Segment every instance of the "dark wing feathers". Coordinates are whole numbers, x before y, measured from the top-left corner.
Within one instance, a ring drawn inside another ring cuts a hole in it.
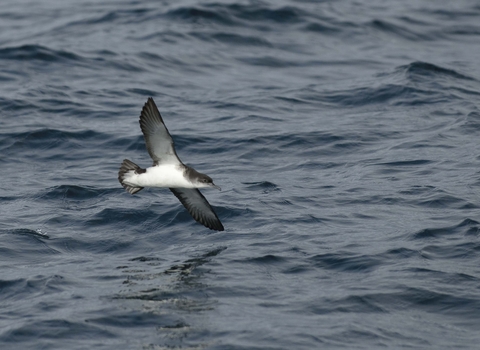
[[[224,230],[224,228],[218,217],[206,199],[201,193],[198,189],[176,188],[169,188],[172,192],[180,201],[183,204],[190,214],[196,221],[213,230],[222,231]]]
[[[154,164],[166,163],[167,164],[176,164],[181,163],[176,153],[173,140],[168,130],[165,125],[158,109],[152,98],[149,98],[143,108],[140,117],[139,123],[144,136],[148,153],[154,161]]]

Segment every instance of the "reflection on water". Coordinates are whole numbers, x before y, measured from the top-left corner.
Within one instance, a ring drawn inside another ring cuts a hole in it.
[[[188,259],[181,263],[166,267],[163,259],[156,257],[148,257],[142,256],[129,260],[129,265],[117,267],[128,276],[122,284],[127,288],[112,299],[119,299],[133,301],[129,304],[123,304],[135,309],[138,314],[156,315],[159,321],[155,326],[158,333],[162,338],[162,344],[167,343],[171,346],[183,346],[188,337],[197,333],[206,331],[202,329],[192,328],[189,318],[209,318],[202,312],[213,310],[217,301],[210,298],[206,292],[208,285],[202,280],[208,270],[199,268],[208,263],[228,247],[218,247],[196,257]],[[188,348],[193,349],[200,349],[205,348],[207,344],[190,344]],[[153,344],[149,344],[144,348],[151,349],[158,349],[163,348]],[[197,320],[191,324],[200,325],[205,324]]]

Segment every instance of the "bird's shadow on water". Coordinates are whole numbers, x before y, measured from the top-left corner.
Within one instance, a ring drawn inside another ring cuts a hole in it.
[[[210,287],[205,281],[205,276],[210,270],[201,267],[228,248],[224,246],[212,249],[196,257],[168,266],[165,258],[141,256],[128,260],[128,265],[116,267],[127,275],[123,282],[124,289],[109,299],[118,303],[115,317],[122,320],[120,328],[134,328],[139,326],[139,322],[146,322],[157,329],[153,336],[153,343],[143,345],[158,346],[179,347],[196,345],[195,338],[204,333],[205,314],[214,309],[217,301],[210,297],[208,291]]]
[[[185,311],[197,311],[209,309],[213,307],[214,302],[207,297],[204,291],[208,286],[203,280],[203,275],[209,271],[204,269],[198,270],[201,266],[206,264],[228,247],[223,246],[212,249],[201,255],[167,267],[165,266],[166,260],[162,258],[141,256],[136,258],[130,259],[128,265],[116,267],[126,273],[126,279],[122,282],[126,289],[115,296],[114,299],[137,300],[141,300],[153,302],[159,302],[164,307],[175,308]]]
[[[187,260],[180,264],[172,265],[171,267],[164,271],[164,274],[179,274],[180,278],[185,277],[190,275],[195,268],[204,264],[210,261],[212,257],[215,257],[223,251],[227,249],[227,247],[222,247],[216,248],[208,252],[203,254],[199,257]]]

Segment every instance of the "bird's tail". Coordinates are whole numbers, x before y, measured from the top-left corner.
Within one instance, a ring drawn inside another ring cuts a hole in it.
[[[143,187],[138,187],[132,186],[125,184],[124,180],[129,178],[130,177],[132,173],[140,173],[145,170],[143,169],[134,163],[127,159],[126,159],[122,162],[118,175],[118,179],[120,183],[125,189],[128,192],[133,195],[134,194],[143,189]]]

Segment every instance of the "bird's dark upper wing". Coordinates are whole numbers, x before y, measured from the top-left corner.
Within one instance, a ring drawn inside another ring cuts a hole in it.
[[[148,152],[155,164],[177,164],[181,163],[175,151],[173,140],[165,125],[158,109],[152,98],[149,98],[143,108],[139,120],[142,132],[143,132]]]
[[[219,231],[223,231],[224,228],[218,217],[206,199],[201,193],[198,189],[178,188],[169,188],[173,193],[180,201],[185,207],[193,218],[208,228]]]

